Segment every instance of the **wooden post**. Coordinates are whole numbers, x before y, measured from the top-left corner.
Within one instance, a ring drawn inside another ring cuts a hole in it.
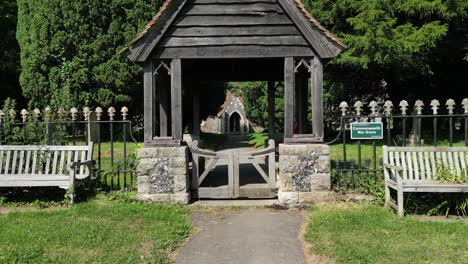
[[[197,84],[196,86],[194,86],[192,92],[193,90],[193,133],[197,139],[200,137],[200,101],[199,88]]]
[[[168,121],[168,117],[170,112],[169,105],[169,82],[168,77],[164,74],[166,73],[160,73],[158,76],[158,81],[157,83],[159,84],[157,88],[158,89],[160,114],[159,125],[160,123],[160,137],[167,137],[169,132],[168,127],[169,122]]]
[[[269,136],[271,139],[275,132],[275,82],[273,81],[268,81],[267,85],[268,89],[268,126]]]
[[[313,70],[311,74],[312,96],[312,121],[313,133],[316,137],[323,138],[324,134],[323,105],[323,65],[319,57],[314,57],[313,62]]]
[[[172,110],[171,113],[172,119],[171,117],[172,125],[172,137],[177,141],[183,140],[182,139],[183,130],[182,125],[182,70],[181,59],[173,59],[171,63],[171,106]]]
[[[271,139],[270,139],[268,143],[268,148],[272,149],[273,151],[269,154],[268,155],[268,168],[269,182],[269,186],[272,190],[276,188],[276,169],[275,150],[275,141]]]
[[[298,72],[300,73],[296,73],[295,80],[295,118],[296,122],[299,122],[299,128],[300,134],[304,134],[306,127],[308,110],[307,103],[307,92],[308,84],[303,72]]]
[[[153,64],[151,60],[150,60],[145,63],[144,68],[144,82],[143,80],[144,86],[144,141],[149,142],[153,141],[154,133],[154,108],[155,108],[154,103],[154,99]]]
[[[239,152],[234,151],[233,153],[232,151],[232,155],[233,163],[232,161],[233,167],[233,197],[231,198],[239,198],[240,194],[240,180],[239,169],[240,165],[239,158]]]
[[[284,82],[285,104],[284,138],[292,138],[293,134],[294,124],[294,92],[295,82],[294,61],[293,57],[285,57],[284,74]]]

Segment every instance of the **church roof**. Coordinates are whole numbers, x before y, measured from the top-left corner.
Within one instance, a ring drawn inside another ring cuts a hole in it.
[[[237,98],[240,102],[242,105],[243,103],[243,98],[239,96],[237,96],[232,93],[228,90],[226,92],[226,97],[224,103],[221,105],[220,110],[217,115],[217,117],[221,117],[226,111],[233,100]]]
[[[277,2],[291,18],[298,29],[305,35],[309,42],[321,42],[317,44],[313,43],[314,48],[319,50],[318,54],[325,58],[335,57],[342,50],[346,47],[338,38],[325,28],[308,12],[300,0],[269,0],[272,2]],[[144,27],[130,44],[126,50],[129,58],[134,61],[145,61],[149,56],[149,52],[142,50],[149,49],[153,49],[169,27],[173,23],[175,18],[185,4],[189,5],[198,2],[191,0],[166,0],[158,12]],[[211,4],[222,4],[223,0],[207,1]],[[313,36],[311,31],[319,32],[324,38]],[[237,1],[224,0],[230,4]],[[197,0],[205,4],[208,2],[203,0]],[[254,4],[255,1],[248,1]],[[132,52],[134,48],[137,52]]]

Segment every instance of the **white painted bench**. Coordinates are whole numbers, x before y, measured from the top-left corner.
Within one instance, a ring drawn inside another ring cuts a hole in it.
[[[92,172],[92,166],[93,144],[91,141],[88,145],[80,146],[63,146],[7,145],[0,146],[0,187],[57,187],[65,189],[72,188],[70,195],[71,202],[73,203],[74,193],[74,185],[75,179],[83,179],[89,177]]]
[[[405,192],[425,192],[448,193],[468,193],[468,147],[391,147],[383,146],[383,162],[385,181],[385,206],[389,206],[395,209],[401,218],[404,214],[404,202],[403,197]],[[464,183],[447,183],[437,180],[438,173],[440,166],[447,168],[452,173],[464,179]],[[390,188],[397,191],[397,204],[391,202],[390,192]]]

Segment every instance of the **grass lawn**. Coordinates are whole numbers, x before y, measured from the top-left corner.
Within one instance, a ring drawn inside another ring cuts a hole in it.
[[[18,212],[0,213],[0,263],[135,263],[139,262],[148,263],[170,263],[169,255],[189,234],[191,230],[188,219],[187,209],[183,207],[151,204],[146,203],[111,201],[105,198],[101,198],[92,201],[78,204],[70,208],[64,208]]]
[[[398,219],[394,213],[384,208],[366,204],[359,205],[332,205],[311,209],[309,213],[309,221],[305,236],[306,240],[311,243],[313,253],[329,257],[337,263],[467,263],[468,257],[467,243],[468,239],[468,222],[454,222],[424,221],[409,217]]]

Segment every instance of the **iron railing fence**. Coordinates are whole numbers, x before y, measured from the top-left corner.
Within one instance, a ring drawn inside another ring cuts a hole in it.
[[[363,114],[363,103],[358,101],[354,105],[354,112],[349,114],[347,102],[341,103],[340,108],[342,113],[338,135],[331,142],[326,143],[332,146],[333,159],[332,164],[332,189],[339,191],[356,191],[369,192],[382,186],[383,180],[382,156],[381,145],[396,146],[405,146],[409,145],[418,146],[468,146],[468,98],[462,101],[462,113],[455,113],[455,101],[450,99],[446,101],[447,113],[439,113],[440,103],[436,100],[431,100],[431,106],[432,114],[425,114],[423,110],[424,103],[419,100],[415,102],[415,111],[407,115],[408,103],[404,100],[399,103],[401,113],[392,114],[393,103],[389,101],[385,102],[382,109],[383,113],[379,112],[379,105],[374,101],[369,103],[370,112],[366,115]],[[382,139],[358,140],[351,140],[350,125],[354,122],[366,123],[371,122],[383,122],[383,135]]]
[[[122,120],[114,120],[115,115],[112,108],[109,108],[109,120],[102,120],[99,114],[99,109],[95,112],[96,116],[91,118],[92,113],[84,114],[84,120],[78,120],[77,115],[73,116],[69,119],[64,118],[60,120],[40,120],[23,117],[21,121],[15,120],[15,115],[10,115],[7,120],[0,112],[0,145],[70,145],[88,144],[91,140],[94,144],[94,149],[93,158],[96,162],[94,173],[99,188],[107,190],[114,190],[118,189],[129,190],[135,189],[136,183],[136,156],[135,152],[138,147],[138,143],[133,134],[134,128],[131,120],[127,120],[127,111],[122,111]]]

